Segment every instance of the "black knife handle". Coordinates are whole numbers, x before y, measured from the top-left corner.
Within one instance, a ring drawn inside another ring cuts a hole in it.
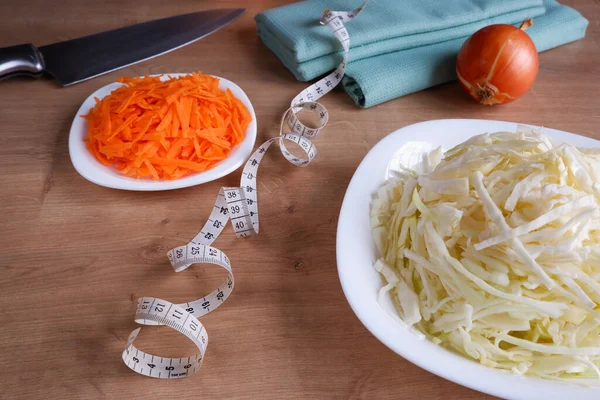
[[[45,67],[43,57],[37,48],[37,47],[32,44],[22,44],[22,45],[0,48],[0,79],[2,79],[23,74],[38,77],[41,75]]]

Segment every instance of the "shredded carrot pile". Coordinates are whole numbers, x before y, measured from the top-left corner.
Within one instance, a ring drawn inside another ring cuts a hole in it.
[[[234,146],[242,141],[251,118],[246,106],[228,90],[222,91],[218,89],[219,79],[196,72],[182,77],[161,81],[160,77],[124,78],[117,79],[125,85],[113,91],[101,100],[96,98],[96,104],[85,117],[88,121],[87,147],[97,160],[105,165],[115,167],[122,173],[133,178],[176,179],[194,173],[206,171],[225,158]]]

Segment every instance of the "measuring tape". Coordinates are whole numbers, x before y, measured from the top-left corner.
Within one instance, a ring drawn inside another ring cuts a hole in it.
[[[317,150],[311,140],[317,137],[328,122],[328,110],[316,101],[338,85],[345,72],[349,48],[349,35],[343,23],[353,20],[367,4],[368,0],[357,9],[343,12],[325,10],[320,22],[330,28],[344,48],[343,61],[333,72],[302,91],[291,101],[291,106],[282,117],[279,136],[271,138],[260,146],[246,163],[242,173],[240,187],[221,187],[209,218],[199,233],[186,245],[174,248],[168,252],[169,261],[176,272],[181,272],[194,263],[214,264],[226,270],[229,275],[220,286],[205,297],[189,303],[177,304],[154,297],[143,297],[138,300],[134,322],[143,325],[166,325],[183,334],[198,346],[199,354],[190,357],[169,358],[152,355],[137,349],[133,344],[141,328],[137,328],[130,334],[122,358],[126,365],[137,373],[156,378],[179,378],[188,376],[198,371],[202,364],[208,343],[208,335],[199,318],[216,309],[228,298],[234,288],[234,277],[229,259],[221,250],[210,246],[222,232],[229,220],[237,237],[247,237],[259,233],[258,201],[256,181],[259,164],[273,142],[278,141],[283,156],[291,163],[299,167],[307,166],[317,156]],[[319,128],[308,128],[296,116],[301,109],[311,112],[319,117]],[[290,153],[285,146],[286,139],[295,143],[306,153],[306,158],[299,158]]]

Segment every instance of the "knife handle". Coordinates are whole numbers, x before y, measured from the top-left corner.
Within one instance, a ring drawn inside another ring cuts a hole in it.
[[[32,44],[22,44],[22,45],[0,48],[0,79],[2,79],[23,74],[38,77],[41,75],[45,67],[43,57],[37,48],[37,47]]]

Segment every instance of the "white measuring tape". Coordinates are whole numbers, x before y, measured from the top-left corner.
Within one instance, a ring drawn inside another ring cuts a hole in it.
[[[228,278],[216,289],[205,297],[189,303],[177,304],[154,297],[139,298],[134,322],[144,325],[166,325],[183,334],[195,343],[199,350],[199,354],[182,358],[164,358],[146,353],[136,348],[133,343],[141,328],[137,328],[130,335],[122,357],[127,366],[140,374],[157,378],[179,378],[189,376],[200,369],[207,348],[208,338],[206,330],[198,318],[216,309],[226,300],[233,290],[234,278],[229,259],[224,252],[210,246],[223,230],[229,219],[238,238],[252,236],[259,232],[258,202],[256,180],[259,165],[264,155],[273,142],[278,140],[281,152],[288,161],[297,166],[304,167],[315,158],[317,151],[311,140],[317,137],[328,121],[328,110],[316,101],[330,91],[341,81],[345,71],[349,48],[349,36],[344,24],[359,14],[365,6],[367,1],[355,10],[342,12],[325,10],[320,23],[329,27],[343,46],[344,52],[343,61],[333,72],[299,93],[291,102],[291,106],[283,115],[279,135],[266,141],[252,155],[245,165],[242,174],[240,187],[222,187],[209,218],[199,233],[187,245],[174,248],[168,252],[169,261],[177,273],[196,263],[216,264],[228,272]],[[308,128],[295,116],[301,109],[318,115],[320,123],[318,128]],[[295,157],[285,147],[285,140],[296,142],[307,155],[306,159]],[[290,131],[285,133],[286,124]]]

